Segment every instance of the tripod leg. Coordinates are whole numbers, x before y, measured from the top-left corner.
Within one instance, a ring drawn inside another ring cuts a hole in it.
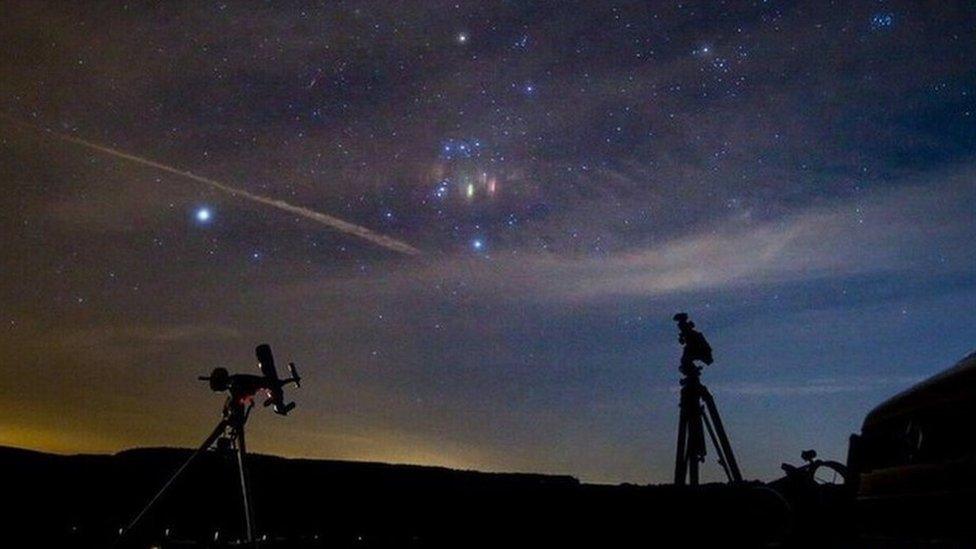
[[[246,543],[253,543],[253,521],[247,473],[245,461],[246,451],[246,447],[243,423],[235,428],[238,467],[242,492],[243,507],[245,524]]]
[[[685,389],[683,388],[681,394],[679,409],[679,426],[677,440],[677,445],[675,467],[675,485],[685,485],[686,468],[688,460],[687,447],[687,417],[685,401]]]
[[[703,416],[703,421],[708,433],[713,446],[715,448],[718,458],[718,462],[721,466],[729,482],[733,482],[733,478],[727,464],[723,450],[719,444],[709,416],[707,414]]]
[[[133,529],[137,524],[156,503],[190,464],[197,457],[203,452],[210,448],[219,436],[223,433],[227,426],[226,421],[221,421],[214,430],[197,449],[175,472],[148,503],[139,513],[120,533],[120,539]]]
[[[702,416],[700,404],[695,402],[690,411],[689,424],[689,436],[687,457],[689,473],[689,484],[696,487],[699,483],[699,467],[705,453],[703,428],[702,427]]]
[[[742,482],[742,477],[728,438],[713,398],[707,389],[703,385],[701,393],[702,399],[705,403],[714,423],[715,429],[731,475],[730,478],[735,482]]]

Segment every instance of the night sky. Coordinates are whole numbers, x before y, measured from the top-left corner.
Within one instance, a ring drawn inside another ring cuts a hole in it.
[[[112,452],[132,446],[195,446],[218,421],[222,398],[195,379],[217,366],[254,373],[253,346],[268,341],[281,361],[295,360],[305,379],[289,418],[259,412],[250,422],[252,448],[281,455],[417,463],[489,470],[568,473],[593,482],[668,482],[673,465],[679,348],[672,314],[687,310],[712,343],[717,361],[703,377],[715,394],[746,477],[770,479],[808,447],[839,461],[865,413],[881,400],[952,364],[976,346],[976,8],[972,2],[477,2],[167,3],[5,2],[0,20],[0,270],[0,444],[63,452]],[[44,128],[126,152],[251,193],[245,196],[64,141]],[[709,478],[720,478],[710,456]]]

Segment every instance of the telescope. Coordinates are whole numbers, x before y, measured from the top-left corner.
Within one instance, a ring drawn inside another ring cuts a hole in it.
[[[279,378],[270,345],[260,344],[255,350],[261,375],[245,374],[230,374],[226,368],[219,367],[214,369],[209,376],[198,376],[199,381],[207,381],[211,390],[228,393],[222,412],[222,418],[213,431],[176,471],[148,503],[127,526],[120,530],[119,541],[132,530],[169,489],[189,465],[200,455],[215,445],[217,450],[235,448],[243,504],[244,540],[249,544],[254,543],[254,522],[246,460],[245,425],[258,393],[265,394],[264,407],[271,406],[278,415],[287,415],[295,406],[295,402],[285,403],[283,388],[291,383],[300,388],[301,379],[293,362],[288,365],[290,377],[283,379]]]
[[[230,375],[227,369],[220,367],[214,369],[210,376],[201,376],[197,378],[202,381],[208,381],[211,389],[216,392],[222,392],[226,391],[230,393],[228,405],[236,404],[242,406],[251,404],[258,393],[263,391],[267,396],[263,406],[273,406],[275,412],[281,415],[285,415],[295,407],[295,402],[285,404],[283,388],[291,383],[300,388],[301,379],[298,374],[294,363],[288,363],[290,377],[285,379],[279,379],[270,345],[262,344],[255,349],[259,369],[263,375],[239,374]]]

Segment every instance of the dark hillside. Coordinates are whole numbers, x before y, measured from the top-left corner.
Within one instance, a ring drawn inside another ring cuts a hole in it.
[[[265,544],[284,547],[355,546],[363,547],[540,546],[585,542],[603,546],[671,540],[680,535],[691,541],[723,540],[756,545],[778,537],[786,524],[786,510],[776,495],[758,485],[736,488],[710,484],[694,492],[662,486],[606,486],[582,484],[572,477],[528,474],[495,474],[430,467],[322,460],[287,459],[254,454],[249,463],[258,532],[272,540],[284,538],[290,541]],[[0,447],[0,458],[7,492],[19,503],[6,511],[5,533],[37,543],[71,542],[72,546],[105,546],[113,541],[115,531],[136,513],[190,453],[182,449],[137,449],[110,455],[61,456]],[[233,456],[210,452],[194,463],[124,545],[142,547],[164,540],[167,528],[171,540],[212,540],[217,530],[224,541],[234,540],[241,530],[241,502]]]

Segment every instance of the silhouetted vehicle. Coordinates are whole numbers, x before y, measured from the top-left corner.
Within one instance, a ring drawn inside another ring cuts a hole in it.
[[[860,434],[852,435],[848,458],[848,466],[856,491],[857,514],[862,536],[901,540],[944,541],[961,544],[976,541],[976,522],[971,514],[976,497],[976,438],[973,427],[976,416],[976,353],[972,353],[951,368],[895,396],[876,407],[867,415]]]

